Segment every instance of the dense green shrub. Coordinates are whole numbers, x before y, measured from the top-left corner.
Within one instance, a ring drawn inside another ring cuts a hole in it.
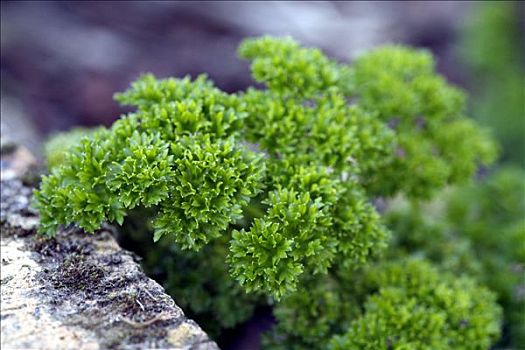
[[[405,256],[373,263],[357,271],[342,269],[320,279],[306,282],[301,290],[286,297],[275,307],[274,313],[279,323],[264,338],[266,348],[274,350],[295,349],[324,349],[329,343],[333,349],[486,349],[499,337],[501,309],[496,303],[496,294],[481,286],[471,277],[458,277],[419,258]]]
[[[416,52],[402,47],[386,47],[375,51],[358,59],[353,67],[351,90],[359,100],[357,104],[377,113],[377,117],[392,127],[396,134],[394,155],[387,161],[379,162],[380,166],[365,182],[376,195],[393,195],[400,190],[412,197],[429,197],[432,193],[446,184],[464,181],[472,175],[479,163],[487,164],[494,160],[495,155],[493,145],[471,120],[464,118],[465,108],[465,98],[462,92],[446,83],[443,78],[435,74],[434,62],[430,53],[423,51]]]
[[[168,288],[196,317],[208,318],[212,330],[232,326],[248,318],[256,302],[273,304],[278,323],[264,341],[269,348],[323,349],[334,335],[354,332],[359,323],[374,315],[375,304],[411,310],[419,305],[430,312],[428,322],[441,326],[430,337],[439,336],[462,349],[475,333],[477,344],[489,344],[497,334],[499,315],[490,293],[473,283],[440,274],[424,262],[407,262],[416,273],[431,274],[448,298],[464,298],[466,304],[451,309],[423,293],[406,291],[406,284],[369,286],[366,281],[372,277],[366,263],[375,265],[387,245],[389,234],[372,202],[379,196],[403,195],[415,201],[426,198],[447,185],[464,182],[472,176],[480,164],[489,164],[495,156],[495,146],[485,132],[464,116],[464,95],[436,74],[430,53],[396,46],[379,49],[361,57],[351,66],[330,60],[318,50],[301,47],[291,39],[247,39],[240,47],[240,55],[252,61],[252,76],[267,87],[227,95],[205,77],[158,80],[149,74],[141,77],[128,91],[116,95],[118,102],[136,107],[136,111],[123,116],[110,127],[81,140],[42,182],[33,199],[42,219],[40,231],[52,235],[59,226],[73,224],[93,233],[103,222],[129,223],[137,213],[142,224],[139,241],[149,229],[157,242],[146,254],[146,266],[151,270],[160,265]],[[456,322],[470,305],[481,313],[468,327]],[[408,319],[407,326],[419,330],[417,320]],[[479,305],[478,296],[486,297],[484,305]],[[377,344],[386,340],[377,334]]]
[[[400,262],[390,262],[374,266],[365,273],[363,283],[376,292],[369,296],[364,306],[363,314],[351,321],[348,332],[341,336],[335,336],[329,345],[332,350],[356,349],[488,349],[493,341],[499,336],[500,326],[498,321],[501,310],[495,303],[495,295],[486,289],[479,286],[472,280],[464,277],[456,278],[451,275],[440,273],[430,265],[420,260],[411,259]]]
[[[525,173],[518,168],[508,167],[497,171],[479,183],[451,189],[427,205],[413,205],[398,200],[385,216],[387,224],[393,231],[393,240],[389,254],[393,257],[402,257],[409,254],[423,256],[439,265],[445,270],[458,274],[469,274],[498,294],[498,303],[503,306],[505,313],[506,327],[510,328],[510,338],[506,341],[516,348],[525,347],[525,296],[521,291],[525,286]]]
[[[479,276],[480,281],[498,293],[499,301],[505,309],[507,326],[510,330],[511,342],[517,348],[525,347],[525,295],[523,291],[525,287],[525,171],[515,168],[504,168],[491,176],[483,186],[462,188],[453,194],[448,203],[447,217],[458,232],[471,241],[476,259],[481,262],[482,272]]]

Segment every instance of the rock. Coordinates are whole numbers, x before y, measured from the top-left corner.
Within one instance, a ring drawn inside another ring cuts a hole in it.
[[[108,225],[91,236],[75,228],[61,229],[53,239],[37,235],[38,216],[30,207],[31,187],[22,182],[24,164],[28,170],[32,162],[17,161],[21,154],[18,147],[7,154],[2,154],[2,169],[0,217],[1,221],[1,306],[0,310],[1,326],[1,349],[148,349],[156,348],[169,349],[219,349],[195,322],[185,317],[184,313],[164,291],[162,287],[144,274],[135,255],[120,248],[113,236],[113,229]],[[18,164],[14,170],[10,164]]]

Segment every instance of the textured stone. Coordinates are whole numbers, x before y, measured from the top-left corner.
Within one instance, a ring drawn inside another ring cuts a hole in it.
[[[218,349],[217,345],[211,341],[195,322],[186,318],[183,312],[156,282],[145,276],[138,263],[139,258],[132,253],[122,250],[114,239],[112,228],[108,226],[91,235],[72,228],[60,230],[53,239],[35,235],[39,217],[30,207],[31,188],[22,181],[24,174],[23,162],[8,158],[21,153],[15,149],[8,154],[2,154],[2,170],[0,215],[1,225],[1,349],[149,349],[153,348],[172,349]],[[25,170],[30,169],[31,162],[26,162]],[[18,164],[16,170],[9,164]]]

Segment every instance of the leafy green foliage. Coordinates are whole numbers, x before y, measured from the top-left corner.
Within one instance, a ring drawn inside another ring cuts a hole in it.
[[[341,336],[334,337],[330,344],[330,349],[487,349],[499,334],[499,319],[501,311],[495,300],[494,294],[465,277],[457,278],[441,273],[423,260],[407,260],[400,262],[391,262],[375,266],[365,273],[364,283],[371,289],[378,289],[366,301],[363,314],[351,322],[348,332]]]
[[[241,217],[242,209],[258,191],[258,183],[261,176],[262,166],[254,155],[239,149],[235,148],[233,139],[212,143],[208,135],[204,137],[182,137],[177,144],[172,144],[172,151],[176,160],[172,162],[175,169],[174,176],[177,183],[170,189],[170,202],[162,205],[159,214],[152,224],[155,229],[155,240],[159,240],[164,234],[173,234],[177,242],[182,249],[188,249],[197,250],[212,239],[220,236],[231,222],[235,221]]]
[[[298,95],[302,97],[310,97],[324,90],[340,84],[345,75],[345,68],[330,60],[319,49],[302,48],[299,44],[289,37],[276,40],[271,37],[244,40],[239,49],[240,56],[252,61],[251,71],[257,81],[266,83],[271,91],[286,95]]]
[[[525,347],[525,295],[521,292],[525,286],[525,171],[515,168],[504,168],[491,176],[482,186],[475,187],[471,186],[460,189],[453,193],[449,200],[446,213],[453,228],[472,243],[474,259],[480,262],[482,269],[477,278],[497,293],[499,301],[505,309],[506,316],[512,339],[516,348]]]
[[[496,156],[494,145],[482,130],[478,129],[472,122],[464,117],[464,96],[458,89],[448,85],[443,78],[435,74],[434,62],[430,53],[396,46],[379,49],[358,59],[353,67],[350,91],[365,109],[377,112],[379,118],[390,125],[396,133],[395,151],[391,158],[383,162],[380,170],[368,180],[369,189],[378,195],[390,195],[401,191],[412,197],[428,197],[434,191],[449,183],[463,182],[474,174],[477,164],[490,164]]]
[[[303,48],[290,38],[276,39],[266,37],[244,41],[238,52],[251,61],[252,76],[266,87],[230,94],[223,92],[205,77],[157,80],[153,75],[143,75],[128,90],[115,96],[119,102],[137,109],[82,141],[44,178],[34,197],[41,216],[41,231],[51,234],[61,225],[75,224],[91,233],[107,221],[130,226],[130,221],[145,221],[152,233],[157,245],[146,253],[149,270],[162,265],[168,290],[199,320],[208,319],[212,331],[230,327],[249,318],[256,303],[275,303],[275,315],[280,322],[264,340],[269,349],[307,349],[325,347],[334,334],[352,333],[362,336],[359,325],[369,319],[378,320],[377,327],[393,333],[394,323],[376,310],[398,308],[405,311],[406,341],[412,345],[412,333],[421,331],[419,342],[438,345],[448,341],[460,347],[468,340],[488,345],[497,332],[498,313],[489,293],[470,282],[441,275],[425,263],[407,263],[416,276],[427,275],[436,293],[424,286],[380,280],[373,285],[373,272],[365,267],[367,262],[378,261],[390,236],[372,202],[378,196],[402,194],[414,200],[427,197],[446,185],[467,180],[481,164],[488,164],[495,155],[494,145],[485,132],[463,116],[464,100],[462,93],[436,74],[430,53],[398,47],[381,48],[360,58],[353,66],[331,60],[316,49]],[[465,326],[461,322],[470,308],[481,313]],[[486,297],[486,304],[481,305],[476,294]],[[463,301],[458,305],[448,305],[456,297]],[[374,345],[384,341],[377,332]],[[405,276],[397,270],[388,274]]]
[[[278,322],[271,330],[264,335],[263,340],[264,348],[274,350],[285,350],[320,349],[325,348],[334,334],[340,334],[346,332],[351,321],[360,314],[360,307],[362,295],[361,284],[358,283],[361,272],[351,271],[352,279],[344,279],[332,270],[328,275],[317,275],[312,278],[303,279],[298,290],[286,296],[276,305],[273,312]]]
[[[511,167],[501,169],[479,184],[453,189],[430,204],[414,206],[397,201],[386,215],[387,225],[393,229],[393,240],[390,255],[396,257],[414,254],[428,258],[443,268],[456,274],[469,274],[498,294],[498,303],[503,306],[507,325],[510,329],[511,345],[515,348],[523,347],[525,340],[524,316],[525,298],[520,291],[525,285],[525,223],[524,219],[525,207],[525,175],[523,171]]]
[[[79,144],[81,139],[85,137],[89,137],[100,128],[92,128],[94,129],[78,127],[65,132],[62,132],[55,134],[45,142],[44,147],[44,153],[48,168],[51,169],[59,166],[66,161],[67,156],[71,150],[71,148]]]
[[[216,89],[202,77],[194,82],[196,91],[209,89],[208,99],[196,102],[191,99],[176,101],[166,101],[158,96],[184,95],[193,83],[187,79],[178,81],[172,79],[155,87],[151,86],[151,76],[146,76],[134,86],[130,92],[119,97],[127,102],[139,105],[139,111],[124,117],[115,123],[111,129],[99,131],[76,147],[65,164],[53,170],[52,174],[44,179],[40,190],[35,192],[36,205],[42,216],[42,231],[52,234],[58,225],[73,223],[92,233],[106,220],[121,223],[127,211],[138,206],[148,207],[159,206],[159,216],[155,219],[156,239],[160,238],[167,230],[187,249],[194,249],[214,238],[239,216],[242,206],[260,190],[260,178],[264,170],[254,153],[236,143],[234,138],[219,138],[234,124],[232,111],[226,112],[230,98]],[[163,106],[148,104],[150,100],[162,100]],[[214,105],[222,101],[226,105]],[[168,230],[175,224],[176,229]]]
[[[308,192],[302,194],[284,189],[270,193],[268,200],[264,203],[269,205],[268,215],[261,219],[256,218],[249,232],[237,231],[233,233],[230,261],[233,274],[248,291],[257,290],[272,290],[275,297],[279,298],[288,292],[295,289],[297,278],[306,268],[316,273],[324,273],[331,264],[335,254],[336,241],[331,238],[327,233],[330,226],[330,221],[319,199],[312,201]]]
[[[138,114],[141,120],[141,124],[144,129],[160,132],[166,140],[176,141],[178,137],[185,135],[204,134],[219,138],[226,138],[230,136],[235,136],[242,127],[245,114],[242,106],[236,96],[227,94],[216,88],[203,74],[193,81],[189,78],[177,79],[172,78],[157,80],[152,74],[146,74],[133,83],[130,89],[122,93],[117,93],[114,98],[124,105],[130,105],[138,108]]]
[[[275,308],[274,314],[278,320],[277,324],[264,338],[265,348],[274,350],[295,349],[321,349],[330,344],[332,349],[457,349],[485,349],[499,336],[501,311],[492,292],[476,283],[473,278],[463,277],[458,278],[419,258],[406,257],[379,261],[357,271],[353,271],[343,268],[316,279],[304,280],[301,289],[285,297]]]

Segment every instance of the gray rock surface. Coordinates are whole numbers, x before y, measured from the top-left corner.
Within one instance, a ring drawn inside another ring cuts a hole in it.
[[[138,257],[120,248],[114,238],[110,227],[103,228],[91,236],[77,229],[61,229],[53,239],[35,235],[39,217],[29,206],[32,187],[23,183],[29,179],[26,172],[34,162],[27,154],[16,147],[2,153],[1,196],[0,210],[1,230],[0,240],[1,260],[1,349],[8,349],[185,349],[218,349],[217,345],[211,341],[195,322],[186,318],[183,312],[156,282],[145,276],[138,263]]]

